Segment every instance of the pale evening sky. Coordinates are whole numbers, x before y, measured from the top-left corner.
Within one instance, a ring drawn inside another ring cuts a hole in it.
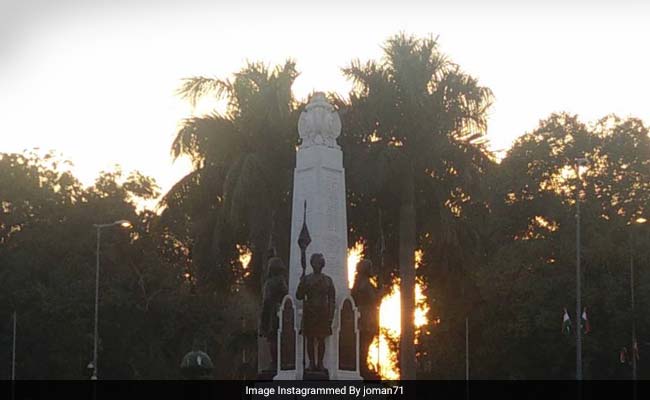
[[[534,128],[540,120],[555,111],[569,111],[589,122],[610,113],[640,117],[650,123],[648,100],[650,93],[649,6],[640,1],[578,1],[567,2],[477,1],[320,1],[241,2],[201,1],[0,0],[0,152],[15,152],[35,147],[56,150],[75,163],[75,174],[90,185],[99,171],[120,163],[125,171],[136,169],[154,177],[165,191],[188,170],[187,162],[172,163],[169,151],[179,121],[192,112],[174,93],[182,78],[196,75],[227,77],[249,60],[259,60],[272,65],[293,57],[301,74],[294,86],[294,94],[301,100],[314,90],[348,92],[351,87],[339,70],[356,57],[363,61],[381,56],[381,42],[397,32],[438,36],[442,51],[495,93],[495,103],[490,112],[488,135],[494,150],[506,149],[516,137]]]

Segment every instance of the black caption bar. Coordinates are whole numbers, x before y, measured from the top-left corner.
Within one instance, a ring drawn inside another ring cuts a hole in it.
[[[289,381],[15,381],[0,381],[0,398],[11,400],[46,400],[57,399],[74,400],[78,399],[89,400],[148,400],[174,400],[267,399],[271,400],[290,399],[337,399],[341,400],[414,399],[467,400],[482,399],[557,399],[578,400],[582,399],[633,400],[650,399],[650,381],[586,381],[582,382],[566,381],[408,381],[382,382],[331,381],[317,382]]]

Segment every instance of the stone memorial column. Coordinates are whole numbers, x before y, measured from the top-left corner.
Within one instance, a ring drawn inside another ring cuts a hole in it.
[[[331,277],[336,291],[336,309],[340,310],[343,300],[349,296],[347,280],[347,230],[345,176],[342,152],[336,140],[341,133],[341,123],[338,113],[327,101],[324,93],[314,93],[309,103],[299,118],[298,127],[301,142],[297,152],[294,179],[289,276],[289,294],[294,295],[303,272],[300,261],[300,251],[298,240],[304,217],[311,237],[311,242],[307,249],[307,261],[313,253],[322,253],[325,258],[325,266],[323,272]],[[340,379],[338,372],[339,335],[333,334],[327,339],[324,365],[329,371],[330,379]],[[334,318],[332,332],[339,332],[340,318]],[[297,301],[298,314],[301,319],[302,301]],[[355,377],[345,376],[349,379],[358,379]]]

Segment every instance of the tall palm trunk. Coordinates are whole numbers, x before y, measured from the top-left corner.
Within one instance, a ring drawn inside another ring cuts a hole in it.
[[[249,266],[251,273],[248,285],[254,294],[261,300],[263,286],[266,279],[266,265],[268,257],[268,250],[269,236],[272,228],[271,207],[267,208],[261,208],[252,213],[249,217],[249,222],[251,229],[249,236],[250,240],[252,257]]]
[[[401,325],[400,358],[401,379],[408,380],[415,379],[416,366],[414,336],[415,287],[415,273],[414,256],[416,237],[416,218],[413,168],[410,168],[405,177],[404,186],[401,195],[399,233],[399,255],[401,288],[400,292],[401,308]]]

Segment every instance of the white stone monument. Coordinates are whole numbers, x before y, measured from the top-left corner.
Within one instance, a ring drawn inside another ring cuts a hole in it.
[[[336,141],[341,131],[341,123],[338,113],[327,101],[324,93],[314,93],[308,105],[299,118],[298,127],[301,143],[297,151],[294,179],[289,271],[289,294],[297,307],[296,324],[299,328],[302,315],[302,302],[295,300],[296,289],[302,275],[301,256],[298,239],[303,223],[306,203],[306,223],[312,240],[306,250],[307,274],[312,272],[308,261],[313,253],[323,253],[326,263],[323,272],[332,278],[336,292],[336,308],[332,330],[333,334],[326,340],[326,353],[323,362],[331,380],[350,379],[361,379],[359,371],[358,311],[350,295],[347,274],[347,230],[345,176],[343,165],[342,151]],[[341,310],[346,299],[350,299],[354,315],[354,339],[356,343],[356,366],[353,370],[339,368],[339,338],[341,315]],[[303,379],[303,361],[308,365],[302,335],[296,335],[296,370],[283,371],[279,367],[275,379]]]

